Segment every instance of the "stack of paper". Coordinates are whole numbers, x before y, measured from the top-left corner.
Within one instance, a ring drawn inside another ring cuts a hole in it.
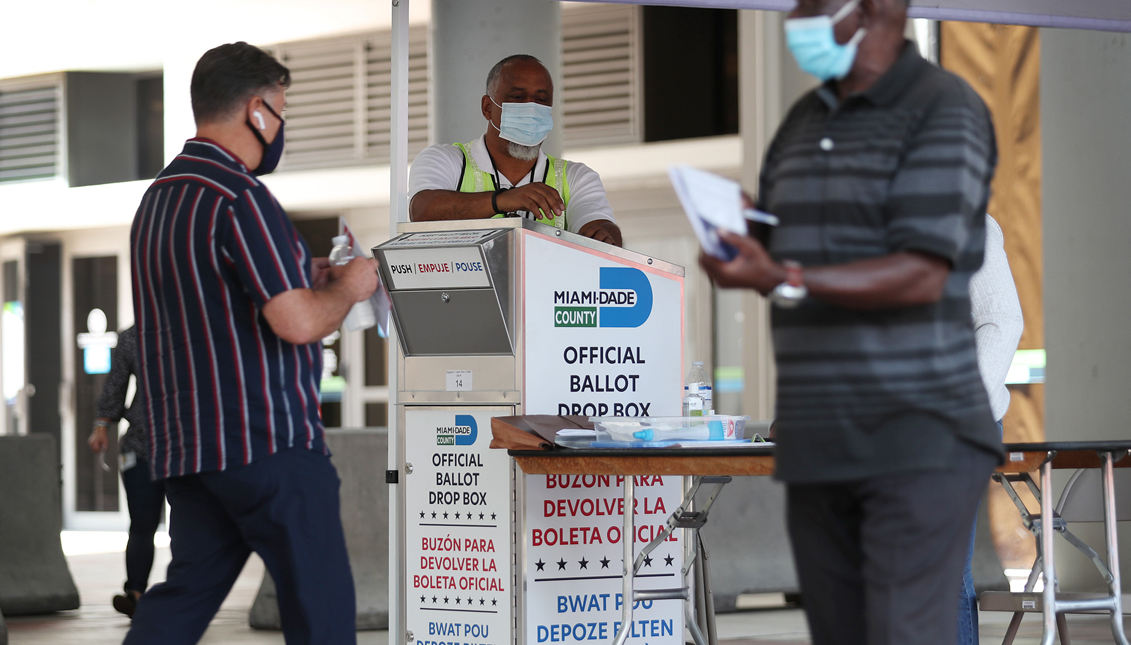
[[[738,252],[732,247],[720,240],[718,230],[723,230],[742,235],[747,233],[746,219],[770,225],[777,225],[778,221],[775,216],[752,209],[743,208],[742,189],[738,182],[721,176],[685,165],[669,167],[669,175],[676,193],[705,252],[721,260],[732,260]]]

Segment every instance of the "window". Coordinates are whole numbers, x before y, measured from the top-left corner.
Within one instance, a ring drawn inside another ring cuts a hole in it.
[[[4,182],[53,177],[59,175],[60,163],[60,127],[61,79],[56,77],[28,84],[0,84],[0,182]]]
[[[563,138],[566,146],[572,148],[589,146],[639,143],[643,133],[641,103],[639,7],[616,5],[585,5],[562,8],[562,75],[558,97],[563,107]]]
[[[280,44],[270,48],[292,72],[292,84],[287,93],[287,143],[280,169],[288,170],[363,164],[388,164],[390,152],[391,86],[391,31]],[[427,30],[425,26],[410,27],[409,62],[409,159],[428,144],[428,83]]]
[[[739,131],[738,82],[738,42],[737,11],[693,8],[648,6],[643,8],[644,106],[645,142],[735,134]]]

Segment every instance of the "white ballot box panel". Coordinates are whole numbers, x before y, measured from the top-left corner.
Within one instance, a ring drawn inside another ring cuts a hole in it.
[[[680,415],[682,390],[683,276],[650,265],[523,230],[524,414],[637,416]],[[522,635],[518,642],[548,644],[584,641],[611,642],[621,621],[623,500],[618,477],[525,475],[524,551],[519,565],[524,581]],[[657,535],[682,498],[681,477],[637,477],[641,492],[635,517],[637,550]],[[682,600],[644,601],[635,607],[628,645],[682,645],[684,630]],[[682,586],[683,535],[677,531],[645,561],[635,583],[638,590]]]
[[[491,417],[513,414],[514,407],[451,407],[445,408],[408,408],[405,413],[406,573],[406,627],[420,645],[447,643],[474,643],[478,645],[508,645],[511,641],[512,610],[511,498],[509,458],[505,451],[489,450]]]
[[[392,313],[405,356],[474,356],[513,355],[516,335],[511,300],[512,229],[490,229],[482,231],[462,231],[411,233],[399,236],[373,249],[384,284],[388,285],[392,302]]]

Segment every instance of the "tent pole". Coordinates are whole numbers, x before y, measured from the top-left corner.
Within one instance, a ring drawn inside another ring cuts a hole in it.
[[[408,100],[409,18],[410,0],[390,0],[392,11],[390,172],[389,238],[396,235],[398,222],[408,222]],[[405,623],[404,588],[404,546],[401,539],[404,532],[403,484],[389,486],[389,507],[392,512],[389,525],[389,645],[406,645],[410,640]],[[398,379],[395,367],[398,342],[395,328],[390,325],[387,349],[389,400],[387,416],[388,434],[388,469],[400,473],[403,436],[398,411]]]

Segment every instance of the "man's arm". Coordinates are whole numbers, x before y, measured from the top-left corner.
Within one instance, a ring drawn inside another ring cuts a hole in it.
[[[464,193],[456,191],[431,189],[418,191],[410,201],[410,217],[412,221],[427,221],[481,219],[493,217],[496,213],[492,204],[493,192]],[[524,211],[534,213],[537,219],[542,219],[544,214],[560,215],[565,207],[557,190],[541,182],[534,182],[524,186],[503,191],[494,198],[501,213]]]
[[[312,288],[298,288],[285,291],[274,296],[262,306],[262,312],[274,332],[282,339],[293,344],[308,344],[325,338],[338,329],[354,304],[368,298],[377,288],[376,260],[357,258],[343,266],[326,266],[323,259],[325,282],[321,284],[320,276],[315,276]]]
[[[597,219],[586,224],[579,229],[578,234],[603,242],[614,245],[619,247],[623,247],[623,237],[620,229],[613,221],[605,219]]]
[[[842,264],[807,268],[803,270],[803,280],[811,297],[843,307],[862,310],[906,307],[937,302],[941,298],[951,265],[943,258],[927,253],[908,251]],[[786,278],[785,268],[772,260],[760,242],[748,237],[722,232],[721,238],[740,252],[731,262],[724,262],[702,253],[700,260],[704,269],[720,287],[751,287],[765,296]]]
[[[624,245],[621,231],[613,219],[613,212],[598,173],[584,164],[577,162],[569,162],[567,166],[567,178],[570,188],[569,229],[577,234],[620,247]]]
[[[886,207],[888,244],[893,253],[843,264],[804,268],[803,280],[811,296],[831,304],[854,309],[876,309],[906,307],[939,302],[950,271],[967,249],[972,229],[980,228],[996,158],[992,127],[987,110],[970,88],[963,86],[947,100],[934,107],[910,143],[902,165],[892,181]],[[722,286],[749,286],[764,295],[785,280],[785,268],[773,261],[762,245],[751,238],[724,233],[721,237],[739,250],[739,256],[727,264],[701,254],[702,267]]]

